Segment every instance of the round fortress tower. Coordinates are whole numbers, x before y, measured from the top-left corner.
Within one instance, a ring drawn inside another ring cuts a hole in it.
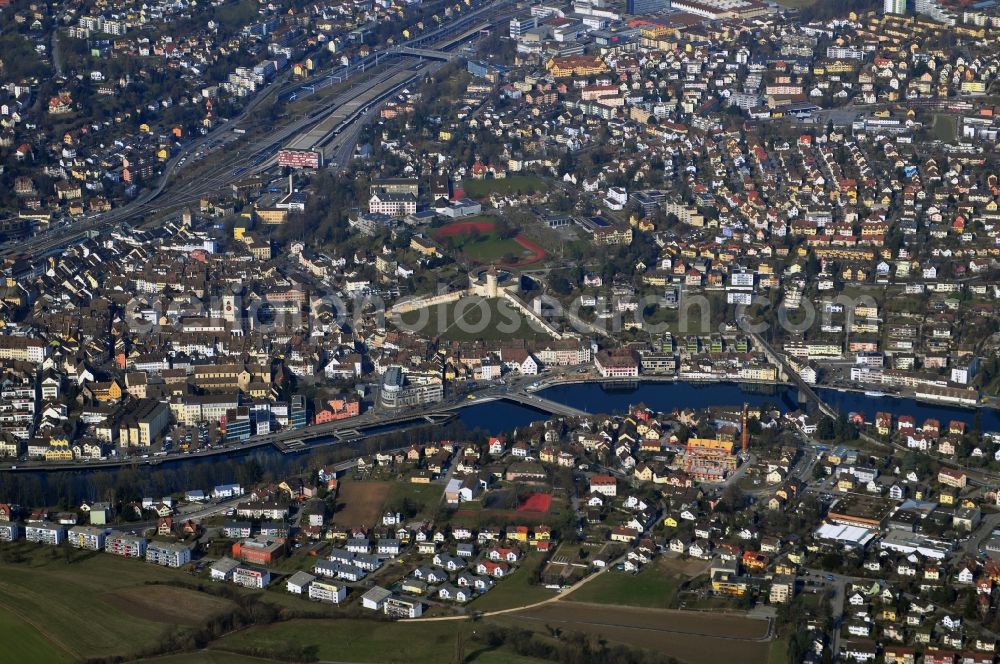
[[[498,274],[495,265],[492,265],[488,270],[486,274],[486,297],[494,299],[498,297]]]
[[[494,266],[486,267],[469,273],[469,293],[483,297],[493,299],[501,297],[504,292],[519,293],[519,278],[508,270]]]

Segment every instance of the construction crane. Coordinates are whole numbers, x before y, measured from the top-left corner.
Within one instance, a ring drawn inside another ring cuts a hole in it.
[[[741,453],[745,456],[748,450],[749,435],[748,428],[748,405],[745,401],[743,404],[741,422]]]

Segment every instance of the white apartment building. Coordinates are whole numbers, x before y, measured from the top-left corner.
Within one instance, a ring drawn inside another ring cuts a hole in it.
[[[232,581],[236,584],[244,587],[261,589],[267,586],[270,581],[270,573],[266,570],[243,565],[239,565],[232,570]]]
[[[328,580],[316,579],[308,586],[308,595],[310,599],[323,602],[338,604],[342,602],[347,596],[347,590],[346,586]]]
[[[152,563],[163,566],[177,568],[191,561],[191,550],[188,546],[178,543],[151,542],[146,549],[146,561]]]
[[[65,531],[63,527],[55,524],[39,523],[27,525],[25,531],[25,537],[27,541],[55,546],[61,544],[65,536]]]

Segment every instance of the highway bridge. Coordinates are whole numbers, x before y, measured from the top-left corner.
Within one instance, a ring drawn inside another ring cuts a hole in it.
[[[393,51],[400,55],[413,56],[422,58],[437,59],[447,61],[451,61],[458,57],[457,54],[440,50],[423,48],[399,47]]]
[[[807,402],[814,403],[823,414],[835,419],[839,416],[837,411],[823,400],[813,388],[801,378],[798,372],[788,362],[783,354],[776,351],[759,333],[752,331],[746,317],[740,317],[737,322],[738,326],[750,335],[756,347],[762,350],[770,362],[778,366],[785,378],[793,383],[799,390],[800,398],[804,396]]]
[[[585,411],[538,396],[539,395],[523,392],[509,392],[502,395],[502,399],[534,408],[555,415],[566,417],[589,417],[591,414]]]
[[[429,412],[424,414],[409,413],[380,420],[372,418],[368,424],[358,424],[355,418],[332,423],[279,432],[268,440],[254,441],[253,445],[263,445],[270,444],[285,453],[304,451],[328,445],[351,443],[362,440],[367,436],[378,435],[391,431],[401,431],[413,427],[445,424],[458,416],[453,412]]]
[[[592,413],[553,401],[525,391],[511,391],[500,389],[490,389],[476,394],[474,400],[471,405],[494,401],[506,401],[526,406],[553,415],[563,417],[589,417]],[[459,402],[443,408],[446,410],[457,410],[471,404],[468,402]]]

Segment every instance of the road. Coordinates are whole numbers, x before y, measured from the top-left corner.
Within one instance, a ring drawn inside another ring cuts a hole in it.
[[[804,569],[805,576],[823,580],[825,584],[831,588],[833,592],[831,599],[831,614],[833,622],[833,628],[831,636],[831,653],[834,661],[839,658],[840,638],[844,612],[847,585],[855,583],[869,583],[873,580],[863,578],[831,573],[817,569]]]
[[[963,543],[961,548],[964,553],[974,558],[978,558],[985,540],[989,538],[994,530],[1000,526],[1000,513],[993,513],[984,515],[980,524],[973,532]]]
[[[190,520],[198,522],[236,508],[238,504],[247,500],[247,496],[239,496],[226,500],[199,505],[182,506],[174,516],[176,520]],[[145,521],[119,524],[119,528],[139,533],[157,527],[158,519]],[[333,468],[339,473],[352,469],[357,465],[358,459],[354,458],[334,465]],[[404,447],[396,451],[404,451]]]
[[[553,604],[564,600],[572,594],[607,572],[625,560],[627,554],[616,559],[600,570],[585,577],[563,591],[544,600],[511,608],[475,613],[476,618],[485,618],[519,613]],[[703,635],[718,639],[751,642],[768,642],[774,638],[774,622],[768,617],[766,634],[759,637],[740,637],[709,634]],[[691,632],[671,629],[668,624],[661,627],[645,627],[609,622],[585,622],[585,624],[601,627],[628,627],[633,629],[682,634],[692,634]],[[406,622],[444,622],[469,620],[469,614],[450,616],[425,617],[402,619]],[[666,615],[670,613],[689,613],[683,610],[651,609],[661,611]],[[565,622],[571,625],[580,623],[569,618]],[[601,605],[601,609],[607,609],[606,605]]]
[[[239,503],[247,500],[244,495],[219,502],[215,502],[193,507],[187,511],[182,507],[174,516],[175,520],[182,521],[191,520],[197,522],[235,508]],[[139,534],[158,525],[159,519],[153,520],[116,524],[119,529]]]
[[[179,451],[160,457],[149,455],[145,458],[133,457],[102,461],[79,461],[60,463],[33,462],[17,461],[12,464],[4,463],[0,469],[21,472],[102,469],[128,465],[155,465],[239,453],[253,448],[299,441],[311,440],[320,443],[302,447],[303,452],[319,446],[325,441],[332,441],[336,444],[350,445],[365,439],[363,435],[335,440],[338,433],[346,434],[355,429],[398,423],[402,426],[406,423],[424,418],[445,418],[461,407],[476,405],[483,398],[502,398],[523,390],[533,382],[540,382],[540,376],[521,376],[499,386],[491,385],[480,391],[470,401],[465,393],[453,395],[440,402],[398,411],[387,411],[383,408],[375,408],[353,418],[295,429],[288,429],[260,436],[255,436],[240,443],[183,453]],[[549,380],[558,382],[558,377],[570,373],[573,367],[558,367]],[[539,401],[534,407],[544,408],[546,401]],[[427,424],[435,424],[428,419]]]
[[[287,429],[272,433],[253,437],[241,442],[184,452],[177,451],[163,456],[149,455],[121,457],[96,461],[84,460],[52,463],[19,460],[12,464],[4,462],[0,469],[18,472],[48,472],[64,470],[99,470],[124,466],[157,465],[241,453],[255,448],[275,445],[280,449],[286,445],[292,453],[330,445],[354,445],[364,440],[364,429],[374,427],[380,428],[389,425],[398,425],[397,431],[418,426],[426,426],[443,423],[452,417],[451,413],[441,412],[429,406],[422,410],[407,411],[387,416],[384,412],[370,411],[358,417],[321,424],[298,429]],[[288,444],[307,440],[313,441],[294,449]]]
[[[52,65],[57,77],[63,77],[63,69],[61,51],[61,47],[59,41],[59,30],[57,28],[52,30],[52,34],[50,42],[50,56]]]

